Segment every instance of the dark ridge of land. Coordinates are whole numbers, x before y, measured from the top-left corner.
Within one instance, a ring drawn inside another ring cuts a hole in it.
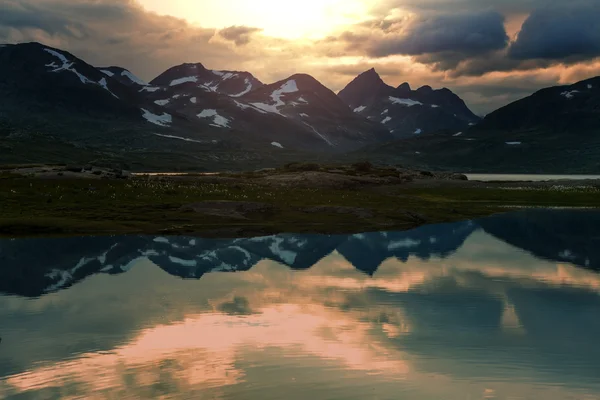
[[[584,207],[600,208],[600,181],[525,182],[469,182],[464,175],[411,170],[399,167],[376,167],[368,163],[348,165],[327,165],[296,163],[280,168],[238,173],[223,173],[215,175],[189,174],[178,176],[133,176],[125,171],[81,166],[14,166],[0,169],[0,237],[64,236],[128,234],[191,235],[211,237],[234,237],[263,235],[287,232],[302,233],[350,233],[386,230],[405,230],[423,225],[472,219],[525,207]]]

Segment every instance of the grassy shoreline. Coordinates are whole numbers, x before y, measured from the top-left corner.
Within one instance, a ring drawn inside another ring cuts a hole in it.
[[[17,175],[7,172],[0,174],[0,237],[16,237],[145,234],[168,235],[191,235],[215,237],[236,237],[290,232],[301,233],[349,233],[384,230],[405,230],[428,224],[450,222],[477,218],[525,207],[585,207],[600,208],[600,198],[597,187],[567,189],[555,186],[512,189],[500,185],[474,186],[468,182],[454,182],[450,185],[432,182],[420,186],[420,180],[400,184],[397,178],[390,180],[380,171],[352,175],[352,179],[372,179],[349,187],[337,185],[330,187],[287,184],[292,178],[304,177],[303,172],[272,171],[267,173],[250,173],[220,177],[135,177],[127,179],[83,179],[68,177],[53,179]],[[335,175],[328,174],[317,175],[319,179]],[[336,177],[348,178],[345,173]]]

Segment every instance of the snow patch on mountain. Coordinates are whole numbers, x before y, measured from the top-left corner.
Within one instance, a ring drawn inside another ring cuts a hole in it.
[[[453,137],[457,137],[462,135],[463,133],[464,132],[459,132],[455,134],[454,133]]]
[[[561,93],[561,97],[562,96],[568,99],[573,99],[575,94],[580,92],[577,90],[574,90],[570,91],[565,91]]]
[[[355,113],[359,113],[365,110],[366,108],[366,106],[360,106],[358,107],[353,110]]]
[[[212,126],[223,127],[229,127],[230,120],[218,114],[216,110],[212,109],[207,109],[196,115],[199,118],[207,118],[212,119],[213,123]]]
[[[224,81],[230,79],[234,77],[237,77],[237,74],[229,72],[225,72],[216,70],[213,70],[212,73],[216,75],[221,77],[223,82]]]
[[[587,87],[589,89],[593,89],[593,86],[590,84],[588,84]]]
[[[163,100],[155,100],[154,103],[160,106],[164,106],[168,104],[169,104],[170,100],[169,99],[165,99]]]
[[[389,113],[389,109],[385,109],[381,114],[382,115],[388,114]]]
[[[198,103],[197,102],[197,98],[196,97],[192,97],[191,99],[190,97],[190,102],[194,104]]]
[[[99,85],[107,91],[113,96],[118,99],[119,97],[112,92],[108,87],[106,78],[102,78],[98,83]]]
[[[388,116],[389,117],[387,117],[381,121],[382,124],[386,124],[388,122],[392,120],[392,118]]]
[[[241,92],[237,94],[233,95],[230,96],[232,97],[240,97],[248,93],[252,90],[253,87],[252,84],[248,78],[245,78],[245,80],[246,88]]]
[[[255,103],[249,103],[252,105],[267,112],[272,113],[281,114],[279,110],[280,107],[285,106],[285,102],[281,100],[282,95],[292,93],[298,92],[297,84],[295,80],[289,80],[283,84],[280,88],[274,91],[273,92],[270,97],[275,104]]]
[[[272,142],[271,145],[282,149],[284,148],[280,143],[276,142]]]
[[[302,117],[306,118],[310,116],[305,113],[300,113],[299,115]]]
[[[435,104],[431,104],[430,107],[433,108],[439,108],[440,106]]]
[[[108,70],[101,70],[101,72],[110,77],[113,77],[115,74],[112,72]]]
[[[234,100],[235,104],[240,108],[243,110],[250,109],[251,109],[258,112],[262,114],[266,114],[267,112],[252,105],[245,104],[240,102],[236,100]]]
[[[89,83],[96,84],[96,83],[78,72],[77,70],[73,68],[74,62],[69,62],[67,58],[62,54],[56,51],[47,48],[43,50],[50,54],[59,59],[62,65],[57,65],[55,61],[45,66],[49,67],[54,68],[51,72],[57,73],[55,72],[67,71],[71,72],[78,76],[78,77],[82,83],[87,84]]]
[[[198,80],[199,79],[195,76],[191,76],[187,77],[184,77],[173,80],[171,82],[169,86],[173,87],[174,86],[180,85],[182,84],[191,82],[196,83]]]
[[[195,140],[178,136],[162,134],[154,133],[152,134],[154,135],[166,138],[175,139],[189,142],[202,143],[209,143],[206,141]]]
[[[414,133],[414,134],[418,135],[422,133],[422,129],[419,128],[415,130]]]
[[[418,101],[406,98],[398,98],[390,96],[389,95],[389,100],[394,104],[403,105],[408,107],[417,106],[421,106],[424,104]]]
[[[523,142],[518,142],[514,141],[516,142],[506,142],[507,145],[521,145],[522,143]]]
[[[141,111],[143,112],[143,116],[147,121],[160,126],[168,126],[171,122],[172,124],[172,117],[171,115],[167,113],[163,113],[162,115],[157,115],[147,110],[142,108]]]
[[[139,85],[143,86],[147,86],[148,84],[140,79],[134,75],[129,71],[128,70],[124,70],[123,72],[122,70],[121,76],[127,77],[129,79],[133,82]]]
[[[155,92],[161,89],[159,88],[161,87],[157,87],[147,86],[140,89],[140,92]]]
[[[333,146],[335,145],[330,141],[329,141],[327,137],[326,137],[320,133],[312,126],[305,122],[304,123],[305,125],[312,129],[315,134],[325,141],[328,145]]]

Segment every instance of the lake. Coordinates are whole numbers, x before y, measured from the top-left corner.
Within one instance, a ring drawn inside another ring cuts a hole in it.
[[[0,240],[0,398],[13,399],[299,399],[372,399],[439,400],[496,399],[592,400],[600,397],[600,211],[534,210],[457,223],[426,226],[408,232],[379,232],[348,235],[284,235],[236,239],[138,236]]]
[[[469,180],[476,181],[494,182],[495,181],[525,181],[540,182],[545,181],[568,180],[600,180],[600,175],[559,175],[537,174],[466,174]]]

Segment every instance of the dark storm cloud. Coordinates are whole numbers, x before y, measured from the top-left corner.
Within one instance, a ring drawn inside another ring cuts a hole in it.
[[[570,2],[534,10],[525,22],[517,39],[511,46],[509,53],[510,57],[518,60],[531,59],[564,60],[572,59],[575,61],[600,56],[600,2],[590,1]]]
[[[249,43],[252,35],[261,31],[263,29],[253,27],[241,26],[232,26],[227,28],[223,29],[218,32],[218,35],[227,40],[234,42],[237,46],[241,46],[245,45]]]
[[[168,68],[184,62],[202,62],[209,66],[226,67],[228,62],[238,64],[251,56],[233,52],[227,41],[213,41],[216,31],[191,25],[183,20],[148,12],[136,2],[131,0],[0,0],[0,42],[13,43],[35,41],[66,50],[95,65],[117,65],[125,67],[147,80],[151,79]],[[244,32],[240,32],[238,42],[243,41]]]
[[[99,20],[112,20],[115,24],[130,21],[133,13],[140,9],[133,7],[129,1],[94,1],[86,0],[78,2],[54,1],[41,2],[37,1],[0,0],[0,6],[3,10],[0,14],[0,27],[7,29],[38,29],[51,34],[62,34],[73,37],[74,29],[87,33],[91,32],[87,23],[90,19]]]
[[[485,53],[507,47],[509,39],[504,27],[504,16],[494,11],[483,11],[485,12],[441,15],[421,19],[413,23],[408,27],[407,31],[396,37],[387,37],[370,47],[369,52],[372,56],[378,57],[396,54],[409,55],[419,55],[435,53],[447,53],[451,56],[458,54],[470,55]]]
[[[547,5],[550,3],[557,2],[560,0],[381,0],[372,6],[372,10],[375,14],[382,15],[388,15],[392,9],[406,9],[418,12],[453,13],[457,10],[466,10],[479,11],[483,10],[494,9],[506,15],[511,14],[528,13],[533,9]]]

